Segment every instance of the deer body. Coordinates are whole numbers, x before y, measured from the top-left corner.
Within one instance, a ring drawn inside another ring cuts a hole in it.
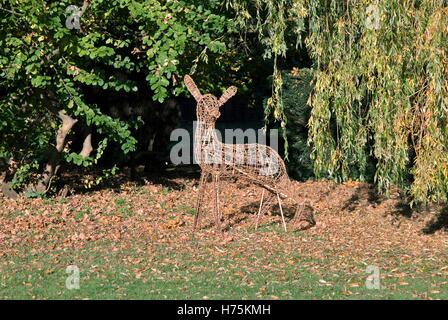
[[[196,229],[200,213],[206,181],[209,175],[213,176],[215,196],[214,203],[214,213],[216,225],[220,228],[221,217],[219,207],[219,183],[221,177],[237,176],[247,180],[263,188],[256,224],[258,227],[258,221],[263,210],[264,190],[271,192],[267,202],[272,201],[272,195],[276,196],[279,204],[283,225],[286,232],[286,225],[281,204],[281,199],[291,198],[284,189],[289,185],[289,180],[284,162],[276,151],[270,147],[262,144],[225,144],[218,138],[215,128],[215,124],[220,115],[219,108],[236,93],[236,88],[231,86],[219,99],[209,93],[202,96],[191,77],[185,76],[184,83],[197,102],[197,126],[195,130],[194,145],[194,158],[201,168],[201,177],[194,225]],[[315,224],[313,216],[305,218],[311,225]],[[297,212],[293,219],[298,217]]]
[[[267,184],[287,178],[286,169],[281,158],[275,150],[268,146],[254,143],[241,145],[227,144],[221,142],[216,133],[214,125],[209,126],[204,122],[199,119],[195,135],[195,148],[194,152],[196,162],[204,169],[217,172],[221,175],[232,175],[235,171],[245,173],[247,178],[253,177],[255,181],[262,180]]]

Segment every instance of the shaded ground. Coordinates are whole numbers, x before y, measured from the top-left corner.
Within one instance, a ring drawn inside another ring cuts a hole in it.
[[[103,190],[61,198],[8,200],[0,197],[0,298],[148,298],[152,299],[177,298],[309,299],[410,298],[448,298],[448,240],[444,213],[437,215],[431,211],[416,213],[396,199],[383,200],[368,185],[352,182],[340,185],[330,182],[317,182],[295,183],[296,197],[306,199],[316,210],[317,227],[306,231],[283,233],[275,206],[262,220],[261,229],[254,231],[254,219],[261,190],[233,182],[223,189],[222,195],[227,232],[221,236],[213,228],[210,205],[206,209],[200,230],[193,236],[191,231],[198,181],[192,177],[185,179],[165,179],[137,184],[127,183],[113,190]],[[67,276],[66,268],[70,265],[76,265],[80,271],[80,290],[68,290],[65,285]],[[367,266],[379,267],[381,288],[377,290],[366,288]],[[209,193],[206,198],[207,204],[212,204]]]

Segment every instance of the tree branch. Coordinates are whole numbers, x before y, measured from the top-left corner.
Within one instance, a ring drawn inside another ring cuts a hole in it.
[[[91,138],[92,134],[90,133],[88,133],[85,138],[83,143],[83,147],[80,153],[80,155],[84,158],[86,158],[90,156],[90,155],[93,150]]]
[[[34,186],[35,191],[41,193],[46,193],[49,189],[53,176],[57,173],[62,152],[66,144],[66,138],[72,127],[76,124],[78,120],[73,118],[67,114],[64,110],[60,110],[58,115],[62,122],[62,124],[58,130],[56,136],[56,145],[49,156],[49,160],[45,167],[44,171],[39,182]]]

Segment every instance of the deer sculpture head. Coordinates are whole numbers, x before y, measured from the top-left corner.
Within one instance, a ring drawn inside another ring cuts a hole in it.
[[[206,94],[202,95],[193,80],[188,74],[184,78],[184,82],[187,88],[197,102],[197,117],[198,121],[202,121],[208,123],[213,123],[219,118],[220,114],[220,107],[226,103],[230,98],[236,94],[237,90],[235,86],[232,86],[227,89],[219,99],[215,96],[211,94]]]

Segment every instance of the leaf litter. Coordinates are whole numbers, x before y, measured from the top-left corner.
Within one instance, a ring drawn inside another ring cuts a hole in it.
[[[428,235],[422,232],[434,216],[420,211],[405,216],[400,210],[401,204],[397,197],[372,199],[372,187],[364,183],[353,182],[338,184],[328,181],[294,183],[296,197],[307,201],[315,209],[316,227],[305,231],[283,233],[281,228],[278,207],[273,206],[261,220],[260,228],[255,232],[254,225],[261,190],[243,183],[222,183],[221,198],[224,234],[215,229],[212,214],[212,192],[206,192],[200,230],[192,233],[197,187],[197,179],[177,179],[172,182],[181,187],[173,188],[146,180],[144,185],[124,184],[118,192],[111,190],[100,190],[85,194],[47,200],[22,198],[10,200],[0,196],[0,266],[12,263],[15,257],[31,252],[36,255],[49,253],[55,261],[68,250],[75,251],[88,247],[110,255],[123,255],[123,267],[129,267],[134,278],[145,281],[148,273],[164,280],[169,272],[186,269],[183,277],[189,277],[187,272],[205,272],[218,269],[220,275],[253,285],[251,277],[261,270],[270,271],[277,280],[287,278],[286,270],[297,265],[297,269],[303,268],[317,275],[316,286],[332,287],[333,280],[327,278],[329,273],[344,273],[348,278],[343,294],[351,296],[353,290],[363,285],[357,276],[368,264],[381,266],[382,278],[395,278],[398,286],[409,286],[409,278],[417,274],[430,272],[437,276],[448,277],[448,233],[443,228]],[[182,255],[194,261],[209,261],[209,264],[186,266],[182,261]],[[259,287],[260,294],[275,299],[265,287]],[[428,262],[434,267],[430,270],[424,270]],[[436,287],[431,290],[433,294],[440,290]],[[227,265],[220,265],[222,261],[227,261]],[[137,258],[130,256],[133,251]],[[46,272],[52,273],[50,266]]]

